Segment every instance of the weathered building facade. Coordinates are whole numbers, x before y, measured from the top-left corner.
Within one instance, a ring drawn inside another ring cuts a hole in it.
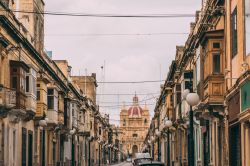
[[[103,163],[103,161],[98,162],[97,157],[92,149],[96,149],[95,146],[104,144],[109,141],[105,136],[104,132],[97,133],[94,122],[101,129],[111,130],[108,120],[100,114],[99,109],[95,102],[96,89],[97,85],[94,77],[93,87],[88,86],[84,88],[72,81],[71,68],[66,60],[58,60],[54,61],[51,56],[44,49],[44,18],[43,14],[44,8],[44,2],[41,0],[21,0],[17,1],[1,0],[0,3],[0,101],[0,165],[7,166],[11,165],[36,166],[71,165],[69,166],[79,165],[83,166]],[[24,12],[11,12],[15,10],[19,11],[33,11],[37,14]],[[91,92],[92,97],[85,94],[86,89]]]
[[[154,119],[159,122],[153,124],[148,133],[153,133],[154,139],[147,137],[144,143],[144,150],[157,146],[160,150],[155,154],[159,159],[167,164],[176,165],[188,165],[221,166],[230,165],[234,166],[249,165],[249,159],[246,157],[249,153],[249,118],[248,113],[250,100],[249,97],[249,47],[249,10],[250,4],[249,0],[234,0],[228,1],[218,0],[204,0],[200,11],[196,12],[196,17],[195,22],[190,24],[190,33],[184,46],[177,46],[175,59],[170,67],[169,73],[161,92],[160,97],[156,105]],[[186,99],[186,89],[199,95],[199,103],[191,108]],[[171,124],[163,124],[167,120],[171,120]],[[160,133],[154,132],[159,129]],[[192,128],[190,123],[192,118]],[[194,160],[193,164],[189,163]]]
[[[135,95],[133,98],[133,104],[129,109],[123,108],[120,113],[120,129],[122,133],[123,134],[121,139],[123,146],[123,151],[129,156],[130,156],[134,157],[135,153],[139,152],[141,150],[146,133],[149,127],[150,122],[150,118],[149,111],[146,107],[146,105],[144,109],[140,107],[138,97]]]

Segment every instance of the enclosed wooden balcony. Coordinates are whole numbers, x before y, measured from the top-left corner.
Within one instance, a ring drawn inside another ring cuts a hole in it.
[[[224,99],[224,94],[225,90],[224,85],[224,65],[225,67],[224,60],[225,55],[224,46],[224,31],[222,30],[215,30],[213,31],[209,31],[205,33],[201,41],[202,46],[201,63],[201,76],[202,82],[198,91],[201,95],[201,99],[203,104],[208,105],[223,105]]]
[[[26,110],[26,106],[27,96],[25,95],[26,94],[20,91],[17,91],[16,94],[16,104],[15,109],[17,109]]]
[[[204,82],[203,91],[204,91],[203,96],[203,102],[213,104],[223,104],[224,100],[224,94],[225,90],[224,85],[224,77],[221,73],[221,75],[212,75],[208,76]]]
[[[16,107],[16,91],[14,90],[2,88],[0,91],[0,108],[10,109]]]

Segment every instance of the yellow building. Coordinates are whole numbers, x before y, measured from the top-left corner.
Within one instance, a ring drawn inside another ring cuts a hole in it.
[[[142,149],[143,142],[144,140],[149,127],[150,121],[149,123],[150,119],[149,111],[146,107],[146,105],[144,109],[140,107],[138,100],[138,97],[135,95],[133,98],[133,104],[129,109],[123,108],[120,113],[120,124],[121,132],[123,133],[122,140],[123,147],[123,151],[130,155],[135,156],[133,155],[141,149]]]

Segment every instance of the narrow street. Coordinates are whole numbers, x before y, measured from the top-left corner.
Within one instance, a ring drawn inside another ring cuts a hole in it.
[[[115,0],[0,0],[0,166],[160,166],[250,166],[250,0]]]
[[[117,164],[111,166],[132,166],[132,163],[130,162],[124,162]]]

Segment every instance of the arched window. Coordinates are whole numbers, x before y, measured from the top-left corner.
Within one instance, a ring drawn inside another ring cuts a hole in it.
[[[147,124],[147,119],[146,120],[145,118],[144,123]]]
[[[126,120],[124,118],[123,122],[123,126],[126,126]]]
[[[133,137],[138,137],[138,134],[134,133],[136,134],[133,134]]]

